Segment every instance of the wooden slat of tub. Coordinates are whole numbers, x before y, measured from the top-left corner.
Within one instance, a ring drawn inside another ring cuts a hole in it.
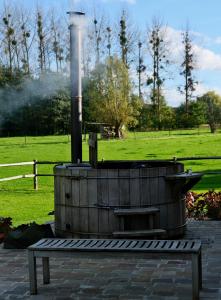
[[[99,179],[97,183],[98,191],[98,204],[101,206],[106,206],[106,208],[100,208],[98,212],[99,216],[99,233],[105,233],[109,231],[109,209],[107,208],[109,204],[108,193],[108,178],[107,180],[108,173],[107,169],[102,169],[98,170],[99,177],[102,177],[102,179]]]
[[[140,181],[141,195],[141,206],[148,205],[152,204],[151,203],[150,194],[150,183],[149,179],[150,173],[150,169],[144,168],[142,169],[140,169],[140,173],[141,177]]]
[[[73,207],[72,210],[73,222],[73,226],[72,231],[75,232],[79,232],[80,228],[79,210],[80,198],[80,192],[79,185],[79,181],[75,179],[73,179],[71,180],[72,196],[72,203]],[[73,167],[72,172],[72,176],[79,176],[79,169],[74,169]]]
[[[183,182],[182,180],[176,181],[169,183],[166,179],[167,185],[167,189],[166,193],[168,196],[168,202],[172,202],[173,203],[168,205],[168,215],[167,219],[168,223],[168,228],[176,228],[185,224],[185,203],[180,199],[182,199],[182,195],[180,192]],[[179,173],[183,171],[183,165],[178,164],[180,165],[177,165],[171,166],[167,168],[167,175],[172,175],[172,176],[177,173]],[[181,230],[182,233],[182,227],[180,230]]]
[[[89,219],[89,232],[93,233],[97,233],[98,231],[98,217],[97,198],[97,192],[98,194],[97,185],[97,178],[96,180],[97,174],[97,169],[92,169],[88,171],[88,182],[87,186],[88,192],[88,197],[89,213],[88,217]]]
[[[176,208],[175,208],[177,212],[176,214],[175,223],[174,222],[175,226],[173,227],[179,227],[183,225],[184,225],[185,221],[185,216],[184,218],[185,210],[185,202],[182,201],[182,198],[184,198],[184,195],[180,192],[181,188],[181,186],[179,192],[177,192],[177,196],[176,197],[177,201],[175,201],[176,203]]]
[[[80,185],[79,190],[80,188],[79,194],[80,192],[79,200],[80,206],[79,210],[80,228],[80,232],[88,233],[88,191],[87,182],[88,184],[87,175],[88,174],[87,170],[80,170],[79,176],[80,174],[81,179],[79,183]]]
[[[180,212],[180,216],[181,224],[179,225],[184,225],[186,221],[186,203],[184,197],[182,197],[182,199],[180,201],[180,208],[179,206]]]
[[[130,196],[129,198],[130,192],[130,186],[129,182],[130,170],[128,169],[119,169],[119,181],[120,199],[120,205],[125,206],[130,206]],[[123,177],[122,179],[120,178]],[[125,179],[126,177],[127,179]]]
[[[168,219],[167,217],[168,223],[168,228],[170,229],[175,228],[181,225],[182,225],[182,221],[180,218],[180,210],[179,212],[180,206],[180,199],[181,193],[180,195],[180,190],[182,186],[182,181],[178,181],[180,182],[174,182],[172,187],[171,188],[171,184],[167,183],[168,185],[168,193],[170,193],[171,197],[170,202],[171,200],[171,204],[168,204]]]
[[[172,204],[171,204],[174,198],[174,194],[168,181],[166,179],[165,182],[165,196],[166,194],[168,204],[167,205],[167,217],[164,223],[163,224],[166,228],[171,228],[172,226],[174,210],[173,209]],[[173,173],[173,171],[172,167],[168,168],[167,167],[166,173],[166,177],[169,174]],[[162,220],[161,223],[162,224]]]
[[[130,202],[131,206],[135,206],[140,207],[140,199],[142,195],[141,195],[142,193],[140,191],[140,179],[139,181],[140,170],[138,169],[130,169],[130,193],[129,198],[130,196]]]
[[[111,208],[109,210],[109,228],[110,232],[118,231],[120,230],[119,223],[120,220],[114,214],[114,206],[118,207],[120,202],[119,184],[118,175],[118,169],[109,169],[108,172],[108,177],[110,178],[108,182],[108,192],[109,204]]]
[[[61,173],[61,174],[60,180],[61,178],[60,187],[60,208],[59,206],[60,212],[60,218],[61,222],[60,225],[61,225],[60,229],[62,230],[66,230],[66,226],[65,213],[65,183],[66,179],[62,175],[66,175],[66,173],[64,169],[63,169]]]
[[[155,207],[158,196],[158,168],[151,168],[149,169],[149,173],[150,179],[149,177],[150,193],[150,204],[154,205]]]
[[[60,229],[61,227],[61,215],[60,204],[62,197],[61,180],[63,179],[59,176],[55,176],[54,178],[54,182],[55,200],[55,221],[56,227]],[[58,169],[54,169],[54,173],[56,173],[56,175],[61,175],[63,170],[64,169],[60,169],[56,168]]]
[[[166,184],[165,177],[167,173],[167,169],[163,167],[161,168],[159,168],[159,174],[158,181],[159,191],[156,205],[157,207],[157,203],[164,203],[166,204],[164,205],[159,206],[160,210],[160,213],[157,218],[156,223],[157,224],[159,225],[159,228],[166,228],[167,226],[168,208],[168,204],[167,206],[166,202],[170,201],[170,199],[168,199],[168,195],[166,193]]]
[[[65,228],[68,233],[68,230],[72,230],[73,226],[73,209],[71,208],[72,204],[72,191],[71,187],[70,180],[64,177],[64,193],[63,197],[65,204]],[[71,175],[71,171],[69,169],[68,171],[69,175]],[[66,223],[67,225],[69,227],[66,227]],[[67,173],[66,174],[67,176]]]

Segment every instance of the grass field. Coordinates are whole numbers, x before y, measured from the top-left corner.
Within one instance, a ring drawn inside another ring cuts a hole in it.
[[[209,156],[220,156],[221,150],[221,131],[214,135],[210,134],[206,128],[202,130],[187,130],[168,132],[128,133],[127,138],[120,140],[99,141],[98,147],[99,155],[99,160],[132,160],[171,159],[175,156],[180,157]],[[53,177],[39,177],[39,191],[33,190],[33,179],[26,179],[4,182],[0,182],[0,216],[12,216],[14,225],[34,221],[42,223],[53,218],[47,214],[53,210]],[[41,161],[70,161],[70,138],[67,136],[48,136],[46,137],[38,137],[0,138],[0,151],[1,155],[0,164],[7,163],[30,161],[34,159]],[[185,169],[192,168],[193,171],[221,171],[221,160],[202,160],[196,161],[185,161]],[[211,175],[209,176],[204,176],[200,183],[193,189],[199,192],[211,189],[221,190],[221,175]],[[32,173],[32,166],[23,166],[21,167],[4,167],[0,168],[0,178],[24,174]],[[39,173],[53,173],[53,166],[49,165],[41,165],[37,168]],[[87,142],[83,142],[83,160],[88,161],[88,149]]]

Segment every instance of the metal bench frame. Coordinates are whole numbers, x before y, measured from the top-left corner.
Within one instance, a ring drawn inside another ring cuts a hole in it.
[[[199,300],[199,291],[202,287],[202,272],[201,249],[201,241],[185,240],[119,240],[111,239],[107,240],[93,239],[43,239],[28,248],[29,273],[30,285],[30,294],[37,294],[37,281],[36,260],[37,256],[42,258],[43,270],[43,283],[46,284],[50,283],[49,257],[67,257],[71,256],[75,258],[79,257],[94,258],[128,257],[139,258],[156,258],[160,259],[164,258],[177,259],[188,259],[192,261],[192,300]]]

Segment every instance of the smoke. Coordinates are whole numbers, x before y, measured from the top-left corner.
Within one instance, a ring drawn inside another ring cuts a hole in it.
[[[0,89],[0,125],[4,120],[7,115],[12,113],[24,106],[33,104],[38,101],[42,101],[57,94],[60,91],[66,89],[69,85],[69,78],[63,75],[55,73],[50,73],[48,74],[43,74],[38,78],[34,79],[32,78],[28,78],[23,80],[20,85],[16,86],[8,86]]]
[[[70,11],[73,11],[77,8],[76,7],[77,2],[80,2],[76,0],[69,0],[69,5]]]

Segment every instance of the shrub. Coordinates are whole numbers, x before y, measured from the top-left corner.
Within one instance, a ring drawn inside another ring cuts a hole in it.
[[[197,194],[198,193],[190,192],[187,193],[185,198],[186,202],[187,215],[188,217],[201,220],[210,218],[213,219],[221,219],[221,192],[207,191],[209,192]]]
[[[0,243],[3,242],[3,241],[7,235],[12,229],[12,218],[8,217],[7,218],[3,217],[0,217]]]
[[[12,230],[12,226],[11,228],[12,222],[12,218],[8,217],[0,217],[0,233],[7,233]]]

